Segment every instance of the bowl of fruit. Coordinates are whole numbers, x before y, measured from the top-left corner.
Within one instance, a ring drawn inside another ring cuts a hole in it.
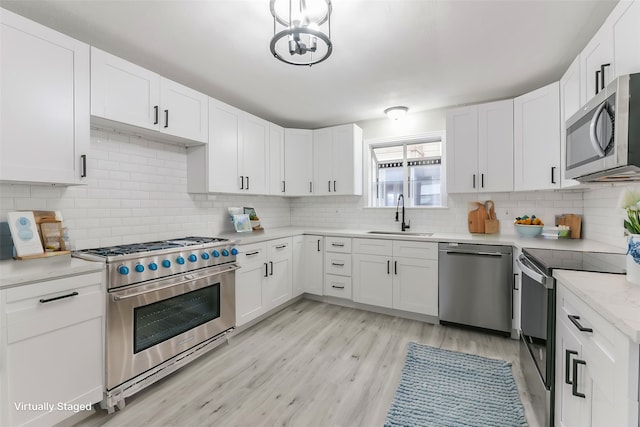
[[[540,235],[542,231],[544,225],[542,221],[533,214],[530,218],[527,214],[521,217],[517,217],[514,223],[516,231],[520,235],[524,237],[534,237]]]

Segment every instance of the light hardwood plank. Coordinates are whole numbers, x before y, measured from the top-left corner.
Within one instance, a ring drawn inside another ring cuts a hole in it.
[[[125,409],[112,415],[100,411],[78,422],[76,426],[166,426],[379,426],[383,424],[397,386],[409,341],[510,361],[530,425],[536,427],[523,377],[518,364],[518,342],[510,339],[452,327],[447,327],[308,300],[301,300],[231,339],[229,344],[216,349],[170,376],[129,398]]]

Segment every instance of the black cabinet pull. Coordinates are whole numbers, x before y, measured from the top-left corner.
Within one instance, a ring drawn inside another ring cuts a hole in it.
[[[255,252],[246,253],[245,256],[251,256],[259,254],[259,251],[253,251]]]
[[[87,166],[86,159],[87,161],[87,156],[88,155],[84,154],[80,156],[82,165],[82,171],[80,177],[82,178],[87,177]]]
[[[328,192],[331,192],[331,181],[328,181]]]
[[[274,265],[272,261],[269,262],[271,270],[269,275],[273,276],[273,275],[274,269],[273,271]]]
[[[472,179],[472,188],[476,189],[476,174],[473,174]]]
[[[551,182],[552,184],[556,184],[555,175],[555,171],[556,167],[551,167]]]
[[[344,263],[340,263],[332,262],[331,266],[332,265],[333,266],[344,267],[345,264]]]
[[[165,112],[165,123],[164,128],[168,128],[169,124],[168,126],[169,120],[169,112],[168,110],[164,110]]]
[[[344,243],[332,243],[331,245],[334,247],[343,247],[345,246]]]
[[[268,277],[268,264],[266,263],[264,263],[265,268],[265,272],[264,277]]]
[[[338,286],[334,284],[332,284],[332,288],[337,289],[343,289],[346,287],[344,286]]]
[[[317,251],[320,252],[320,239],[318,239],[317,242]]]
[[[55,301],[72,297],[79,295],[80,294],[76,291],[73,292],[65,295],[64,295],[46,299],[40,299],[39,302],[45,304],[43,303],[47,303]]]
[[[596,96],[599,92],[600,88],[600,78],[601,70],[597,70],[596,72],[595,70],[595,92]]]
[[[241,180],[241,185],[240,189],[243,190],[244,188],[244,176],[240,176]]]
[[[397,275],[398,273],[397,268],[398,262],[396,261],[394,261],[394,274]]]
[[[565,350],[565,383],[569,385],[572,385],[573,383],[570,378],[571,365],[571,356],[572,354],[576,356],[578,355],[578,351],[568,350],[569,349]],[[575,380],[575,375],[574,378]]]
[[[310,180],[309,185],[309,193],[312,193],[312,183]]]
[[[286,191],[286,183],[283,179],[282,184],[282,192],[285,193]]]
[[[578,378],[577,374],[579,364],[586,366],[586,362],[583,360],[577,359],[573,359],[572,366],[573,376],[572,391],[572,395],[573,395],[577,397],[584,398],[587,396],[583,393],[579,393],[578,390]]]
[[[600,76],[601,80],[601,84],[600,88],[603,89],[605,88],[605,68],[610,66],[612,64],[608,63],[606,64],[602,64],[600,70],[601,71]]]
[[[154,123],[152,124],[157,125],[159,121],[159,106],[157,105],[153,107],[155,112],[154,115],[155,116]]]
[[[387,274],[390,274],[390,260],[388,260],[387,263]]]
[[[276,249],[282,249],[287,247],[287,245],[285,244],[277,246],[276,245]]]
[[[481,176],[481,188],[484,188],[484,173],[482,173]]]
[[[249,190],[249,176],[246,176],[246,190]]]
[[[333,184],[333,191],[336,192],[336,182],[334,179]]]
[[[574,315],[568,315],[569,320],[577,327],[579,331],[592,333],[594,329],[582,326],[578,321],[581,317]]]

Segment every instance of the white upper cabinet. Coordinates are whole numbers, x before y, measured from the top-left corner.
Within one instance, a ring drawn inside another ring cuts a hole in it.
[[[268,175],[269,155],[269,139],[270,135],[269,122],[244,112],[243,123],[243,137],[241,141],[239,153],[240,192],[252,194],[269,194],[269,179]]]
[[[285,160],[284,151],[285,147],[284,140],[284,128],[283,128],[270,122],[269,127],[269,186],[268,193],[272,195],[285,195]]]
[[[313,131],[313,148],[315,195],[362,195],[362,131],[356,124],[348,124]]]
[[[513,191],[513,100],[506,100],[458,108],[447,111],[447,140],[446,144],[447,172],[447,192],[452,193],[459,193],[509,191]]]
[[[559,188],[560,184],[560,116],[559,83],[555,82],[551,84],[514,99],[514,184],[515,190],[538,190]]]
[[[285,129],[284,145],[285,165],[284,175],[285,175],[284,189],[287,196],[305,196],[312,195],[314,190],[313,185],[313,131],[302,129]]]
[[[582,103],[586,102],[617,76],[625,74],[640,72],[640,55],[637,50],[640,43],[640,2],[623,0],[618,3],[605,22],[580,54],[581,91]]]
[[[87,174],[86,163],[90,140],[89,107],[89,46],[4,9],[0,9],[0,90],[2,94],[0,102],[0,181],[70,185],[82,183]]]
[[[91,52],[91,116],[135,127],[159,132],[170,140],[182,142],[188,144],[208,142],[208,97],[203,94],[108,53],[92,47]],[[129,131],[136,132],[135,128],[124,127]]]

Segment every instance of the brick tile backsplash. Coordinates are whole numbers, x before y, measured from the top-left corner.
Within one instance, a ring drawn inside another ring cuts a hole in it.
[[[87,185],[67,187],[0,183],[0,222],[5,222],[7,212],[17,210],[61,210],[73,244],[77,249],[193,235],[215,235],[233,231],[227,212],[228,206],[254,206],[258,212],[265,228],[290,226],[369,230],[397,230],[400,225],[394,221],[396,208],[373,209],[365,207],[366,198],[355,196],[333,196],[288,198],[269,196],[188,194],[186,190],[186,148],[107,131],[92,129]],[[555,215],[566,213],[583,214],[583,237],[609,244],[623,249],[627,246],[622,223],[624,214],[617,206],[619,194],[627,184],[599,184],[588,188],[553,191],[465,194],[448,195],[447,208],[407,209],[406,216],[413,230],[467,233],[467,203],[475,201],[494,200],[497,216],[501,223],[501,234],[514,234],[512,223],[515,216],[537,214],[548,226],[553,224]]]

